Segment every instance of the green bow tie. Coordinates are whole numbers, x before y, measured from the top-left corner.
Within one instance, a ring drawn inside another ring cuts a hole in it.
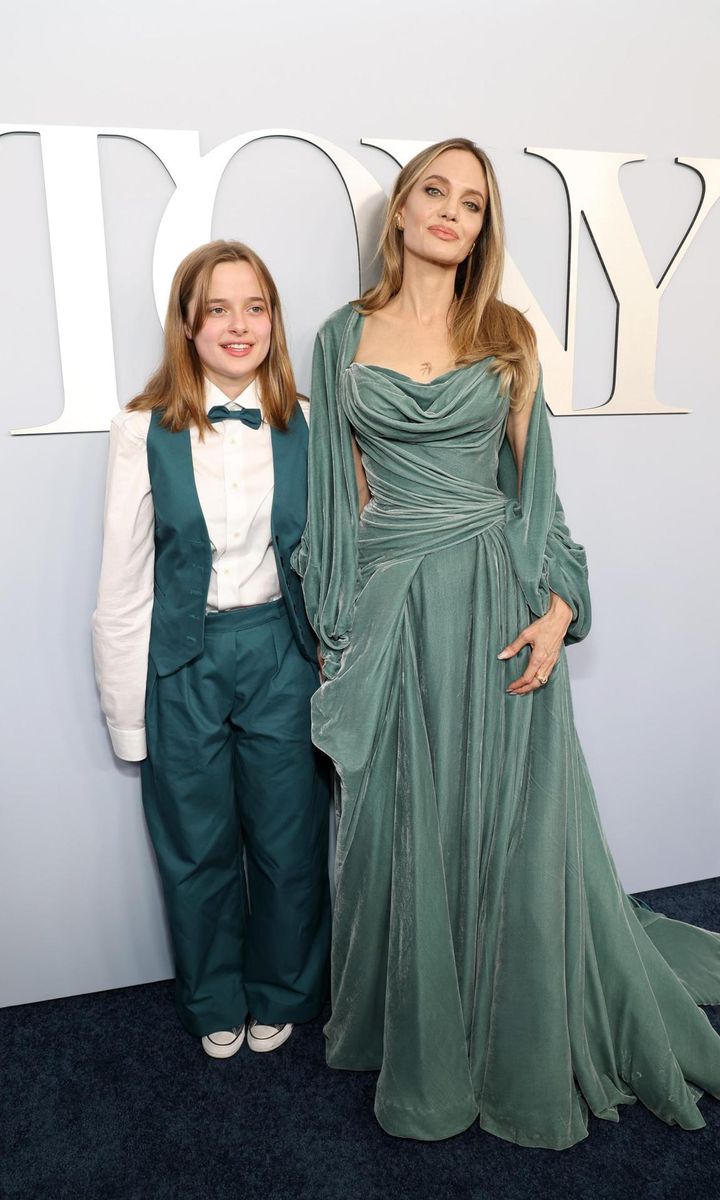
[[[236,410],[232,410],[222,405],[216,405],[211,408],[207,414],[209,419],[213,423],[227,419],[234,420],[240,420],[249,427],[254,429],[258,429],[262,422],[262,416],[259,408],[244,408]]]

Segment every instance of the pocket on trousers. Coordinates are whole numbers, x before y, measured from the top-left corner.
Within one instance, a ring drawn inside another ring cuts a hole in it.
[[[309,719],[310,699],[320,686],[319,665],[308,660],[300,649],[288,619],[284,616],[284,620],[273,622],[273,639],[277,664],[275,675],[275,686],[279,688],[285,696],[291,697],[304,708],[306,705]]]
[[[274,654],[274,673],[278,674],[282,669],[288,654],[295,645],[295,640],[286,612],[282,611],[282,619],[271,621],[270,630]]]

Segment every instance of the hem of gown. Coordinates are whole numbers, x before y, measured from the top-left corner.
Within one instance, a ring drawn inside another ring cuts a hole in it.
[[[547,1139],[532,1138],[514,1129],[509,1128],[506,1123],[488,1116],[478,1116],[478,1125],[484,1132],[510,1143],[529,1149],[562,1151],[571,1149],[589,1136],[589,1129],[586,1122],[576,1133],[571,1133],[554,1141]]]
[[[533,1137],[522,1132],[504,1120],[494,1118],[489,1114],[480,1114],[477,1108],[473,1107],[471,1116],[468,1110],[454,1119],[447,1119],[447,1111],[443,1112],[444,1121],[440,1124],[435,1113],[421,1114],[413,1110],[375,1103],[375,1115],[382,1129],[391,1136],[407,1139],[432,1142],[446,1140],[464,1132],[476,1122],[481,1130],[508,1142],[526,1148],[561,1151],[571,1149],[589,1136],[588,1122],[584,1120],[572,1130],[554,1139],[541,1135]],[[706,1123],[698,1110],[698,1123],[680,1125],[676,1118],[670,1121],[660,1117],[667,1126],[674,1124],[688,1133],[706,1128]],[[618,1110],[614,1107],[601,1113],[592,1113],[596,1118],[616,1123],[620,1120]],[[638,1099],[634,1097],[620,1103],[633,1104]],[[432,1124],[433,1132],[428,1131]]]
[[[393,1137],[428,1142],[448,1140],[465,1132],[476,1122],[481,1130],[508,1142],[525,1148],[561,1151],[570,1149],[590,1136],[587,1118],[578,1115],[574,1128],[553,1139],[538,1134],[534,1137],[523,1132],[507,1121],[480,1110],[477,1104],[456,1106],[451,1109],[421,1111],[380,1102],[376,1098],[374,1109],[376,1118],[384,1132]],[[688,1083],[695,1111],[693,1120],[679,1120],[677,1115],[654,1112],[654,1116],[668,1126],[675,1125],[688,1133],[705,1128],[706,1124],[697,1102],[709,1093],[704,1090]],[[620,1123],[619,1106],[638,1104],[639,1098],[635,1094],[617,1100],[602,1110],[588,1109],[596,1119]],[[381,1063],[364,1064],[331,1062],[332,1056],[329,1051],[326,1056],[328,1066],[335,1070],[366,1072],[381,1070]]]
[[[364,1061],[358,1060],[349,1061],[347,1056],[341,1061],[333,1061],[335,1055],[338,1053],[337,1048],[332,1045],[329,1039],[326,1026],[323,1031],[326,1040],[325,1053],[327,1066],[335,1070],[352,1071],[373,1072],[379,1072],[382,1067],[382,1056],[366,1064]]]
[[[467,1131],[478,1119],[478,1109],[476,1104],[468,1105],[459,1105],[451,1109],[443,1109],[441,1114],[431,1110],[424,1112],[381,1103],[376,1102],[374,1108],[375,1116],[382,1129],[391,1136],[428,1142],[446,1140]]]
[[[481,1115],[477,1105],[450,1110],[443,1110],[441,1122],[437,1111],[422,1112],[376,1102],[374,1111],[379,1124],[388,1135],[405,1139],[432,1142],[447,1140],[463,1133],[476,1123],[484,1132],[521,1147],[559,1151],[571,1148],[589,1135],[587,1122],[583,1122],[581,1126],[552,1140],[540,1135],[533,1137],[525,1134],[501,1119],[496,1119],[487,1114]]]

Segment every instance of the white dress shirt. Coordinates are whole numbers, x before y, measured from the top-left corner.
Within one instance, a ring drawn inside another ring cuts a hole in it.
[[[151,412],[121,410],[111,422],[105,515],[104,543],[97,606],[92,622],[96,678],[115,754],[124,759],[137,762],[146,756],[144,709],[154,582],[154,511],[147,459],[147,441]],[[256,430],[235,419],[218,422],[202,442],[194,425],[189,431],[196,488],[211,543],[212,565],[206,609],[223,610],[268,602],[281,595],[271,536],[271,517],[274,483],[271,430],[266,421]],[[207,380],[205,400],[207,410],[218,404],[233,409],[261,407],[254,381],[234,402]],[[309,405],[300,401],[306,421]]]

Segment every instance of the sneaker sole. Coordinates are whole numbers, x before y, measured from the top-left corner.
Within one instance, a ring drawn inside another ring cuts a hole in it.
[[[249,1031],[247,1037],[248,1048],[257,1053],[264,1053],[273,1051],[285,1043],[293,1032],[292,1028],[278,1032],[276,1035],[266,1039],[255,1039]]]

